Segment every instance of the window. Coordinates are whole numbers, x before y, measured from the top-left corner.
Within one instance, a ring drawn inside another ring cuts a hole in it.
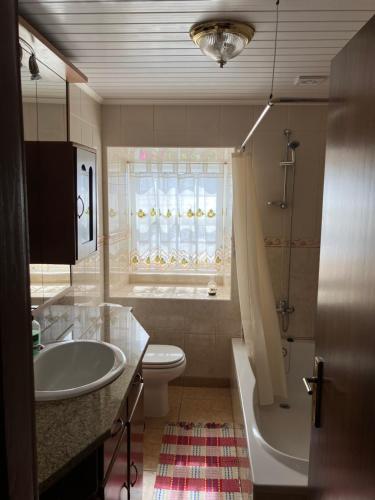
[[[121,161],[123,174],[126,178],[122,185],[125,190],[124,196],[128,203],[129,265],[129,274],[173,274],[181,276],[189,274],[223,276],[230,263],[232,190],[231,183],[231,150],[222,148],[217,149],[123,148],[117,151],[117,162]],[[116,159],[112,155],[112,163]]]

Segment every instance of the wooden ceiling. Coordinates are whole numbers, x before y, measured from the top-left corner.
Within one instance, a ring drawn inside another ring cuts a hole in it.
[[[268,97],[270,90],[275,32],[275,0],[89,0],[19,0],[20,13],[52,42],[88,77],[90,86],[107,102],[141,103],[145,102],[188,103],[206,102],[235,103],[264,101]],[[274,97],[327,97],[329,81],[316,86],[303,87],[293,84],[298,75],[329,75],[330,61],[339,51],[375,13],[375,0],[280,0],[280,17]],[[255,37],[242,54],[221,69],[194,46],[189,37],[191,24],[208,19],[235,19],[252,23],[256,31]]]

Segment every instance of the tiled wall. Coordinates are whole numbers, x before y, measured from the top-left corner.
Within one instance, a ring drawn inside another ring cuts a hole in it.
[[[24,139],[27,141],[65,141],[67,138],[66,113],[66,107],[65,103],[43,103],[23,102]]]
[[[103,220],[102,159],[101,136],[101,105],[94,100],[76,85],[72,84],[70,88],[70,140],[97,149],[97,159],[98,231],[98,251],[92,255],[82,260],[72,268],[72,281],[74,293],[74,302],[94,304],[102,301],[103,295],[104,271],[103,232]]]
[[[284,128],[291,128],[294,138],[302,143],[297,153],[292,261],[291,302],[296,309],[290,320],[290,328],[285,336],[313,336],[317,285],[322,191],[324,163],[326,107],[308,106],[286,106],[273,108],[258,129],[250,146],[254,163],[258,193],[276,299],[283,298],[287,266],[286,240],[288,236],[290,211],[267,207],[267,201],[279,200],[282,193],[282,170],[279,164],[285,153]],[[106,146],[180,147],[239,147],[263,107],[258,106],[102,106],[104,172],[108,172],[106,162]],[[121,299],[110,295],[110,282],[106,282],[107,299],[134,306],[134,312],[147,329],[154,343],[171,343],[182,346],[189,360],[185,376],[210,379],[219,384],[230,376],[230,337],[240,336],[240,317],[235,273],[232,273],[232,299],[228,301],[204,301],[149,299]],[[104,225],[107,255],[106,270],[112,269],[111,279],[116,279],[114,271],[126,252],[126,236],[122,231],[121,225],[111,230],[105,215]],[[108,206],[117,206],[123,202],[120,186],[112,185],[113,179],[104,174],[105,213]]]

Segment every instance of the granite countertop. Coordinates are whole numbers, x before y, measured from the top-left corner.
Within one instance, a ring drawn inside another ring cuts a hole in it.
[[[45,490],[78,462],[84,454],[93,450],[109,435],[110,430],[129,388],[148,343],[149,337],[143,328],[131,313],[131,308],[102,305],[97,307],[67,306],[54,306],[52,313],[58,319],[47,326],[42,334],[42,343],[78,339],[96,339],[111,343],[123,350],[127,360],[125,370],[117,379],[107,386],[87,395],[61,401],[45,402],[36,402],[36,419],[38,478],[41,493]]]

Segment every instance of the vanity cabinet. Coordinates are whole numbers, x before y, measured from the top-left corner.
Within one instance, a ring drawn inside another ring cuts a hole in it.
[[[40,500],[142,500],[143,466],[143,446],[144,424],[143,397],[143,377],[140,369],[134,377],[127,395],[122,404],[115,421],[112,426],[109,437],[98,445],[76,464],[74,468],[65,475],[51,487],[40,495]]]
[[[25,141],[25,157],[27,181],[28,211],[30,254],[30,262],[37,264],[68,264],[73,265],[78,261],[97,250],[97,201],[96,178],[96,151],[90,148],[70,142],[36,141]]]
[[[103,446],[104,466],[104,472],[103,489],[101,498],[105,500],[142,500],[143,466],[143,446],[144,424],[143,395],[143,379],[140,371],[134,379],[128,397],[124,403],[114,424],[111,431],[111,437],[107,439]]]

